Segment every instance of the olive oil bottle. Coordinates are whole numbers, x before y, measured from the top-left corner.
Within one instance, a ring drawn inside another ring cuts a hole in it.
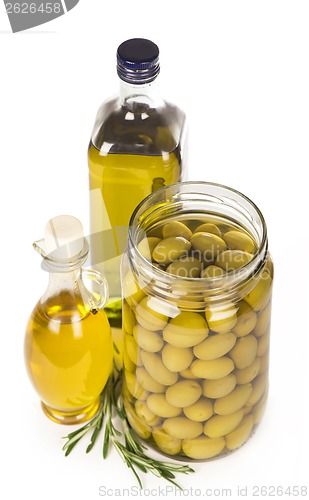
[[[121,326],[121,305],[120,260],[126,244],[130,218],[137,205],[147,196],[161,187],[183,180],[184,168],[185,114],[178,107],[163,100],[158,92],[156,79],[160,71],[159,60],[159,50],[156,44],[148,40],[139,38],[125,41],[117,49],[117,72],[120,79],[120,95],[104,102],[98,112],[89,146],[88,157],[89,169],[92,264],[106,276],[109,285],[110,297],[106,310],[111,325],[115,327]]]
[[[107,282],[98,272],[82,268],[88,254],[88,244],[83,235],[83,229],[79,220],[70,216],[58,216],[49,221],[45,229],[45,238],[34,243],[35,248],[43,258],[43,269],[49,272],[49,281],[47,289],[35,306],[27,324],[25,339],[25,363],[30,378],[41,400],[43,410],[50,419],[61,424],[73,424],[90,419],[98,410],[100,403],[100,395],[112,371],[113,353],[111,330],[109,322],[103,309],[108,296]],[[85,281],[93,284],[93,293],[86,286]]]

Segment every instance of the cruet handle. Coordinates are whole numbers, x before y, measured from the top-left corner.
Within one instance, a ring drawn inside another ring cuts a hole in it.
[[[90,280],[95,283],[96,283],[98,287],[98,291],[92,292],[91,290],[91,305],[92,309],[100,309],[104,307],[108,301],[109,295],[108,284],[106,278],[96,271],[87,269],[81,269],[81,276],[83,280],[85,279]]]

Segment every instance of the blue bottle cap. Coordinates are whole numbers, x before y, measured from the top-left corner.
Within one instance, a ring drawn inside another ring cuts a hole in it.
[[[134,38],[124,42],[118,47],[117,54],[117,72],[119,77],[125,82],[133,84],[143,84],[152,82],[156,78],[160,71],[159,58],[159,49],[156,44],[149,40],[141,38]]]

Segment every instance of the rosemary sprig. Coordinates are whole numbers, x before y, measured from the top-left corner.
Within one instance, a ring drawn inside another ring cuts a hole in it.
[[[63,447],[63,451],[65,451],[65,456],[68,456],[76,445],[83,437],[84,435],[88,433],[90,429],[95,428],[91,437],[91,441],[86,450],[87,454],[91,450],[95,443],[97,437],[101,429],[103,422],[104,418],[104,414],[102,410],[103,408],[103,400],[101,399],[100,407],[96,416],[91,419],[88,423],[79,429],[73,432],[69,433],[66,437],[67,441]]]
[[[97,414],[86,424],[79,429],[68,434],[63,449],[67,457],[79,441],[92,429],[92,433],[90,443],[86,449],[86,453],[90,452],[94,445],[105,422],[105,426],[103,444],[103,456],[106,460],[111,444],[115,448],[123,460],[132,471],[138,482],[140,489],[144,488],[140,477],[138,471],[145,473],[149,472],[168,481],[178,488],[182,488],[174,481],[176,473],[189,473],[195,471],[187,465],[183,465],[155,460],[146,454],[147,447],[140,442],[132,432],[128,422],[122,398],[120,392],[121,373],[116,371],[111,376],[101,395],[100,407]],[[114,424],[113,417],[115,414],[119,417],[122,427],[121,432]]]

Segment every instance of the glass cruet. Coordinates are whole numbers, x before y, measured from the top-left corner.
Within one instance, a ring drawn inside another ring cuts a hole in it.
[[[25,340],[25,362],[29,377],[41,400],[42,407],[46,415],[55,422],[66,424],[72,424],[88,420],[97,412],[100,402],[100,395],[112,370],[113,352],[111,332],[107,317],[103,309],[108,299],[108,289],[106,280],[99,272],[81,268],[88,256],[89,247],[80,221],[73,216],[61,215],[50,220],[45,227],[45,234],[42,240],[36,241],[33,245],[43,258],[42,268],[49,273],[49,282],[46,290],[35,306],[27,324]],[[91,284],[91,291],[84,283]]]

